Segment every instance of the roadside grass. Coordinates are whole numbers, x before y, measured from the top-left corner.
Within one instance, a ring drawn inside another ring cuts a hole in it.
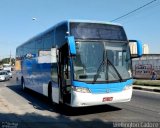
[[[160,80],[134,80],[133,86],[134,85],[146,86],[159,87],[160,87]]]

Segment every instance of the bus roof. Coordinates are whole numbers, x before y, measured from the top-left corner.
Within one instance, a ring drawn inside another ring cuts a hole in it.
[[[92,23],[105,24],[111,25],[122,26],[121,24],[110,22],[103,21],[89,20],[76,20],[72,19],[74,20],[70,19],[72,20],[67,20],[67,22],[74,22],[87,23]]]
[[[122,25],[117,23],[107,22],[103,21],[89,20],[81,20],[72,19],[68,20],[65,20],[58,23],[46,30],[47,31],[42,32],[39,34],[31,38],[22,44],[17,47],[17,49],[25,44],[26,44],[31,41],[41,36],[46,33],[47,33],[57,27],[61,25],[61,24],[65,24],[66,22],[66,24],[73,23],[89,23],[102,24],[120,26],[122,27]]]

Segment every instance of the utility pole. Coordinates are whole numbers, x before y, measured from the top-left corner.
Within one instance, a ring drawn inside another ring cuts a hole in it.
[[[10,60],[9,64],[11,65],[11,49],[10,52]]]

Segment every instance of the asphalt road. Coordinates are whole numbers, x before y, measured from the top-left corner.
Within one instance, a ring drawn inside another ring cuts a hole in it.
[[[31,91],[27,91],[23,92],[20,86],[16,85],[15,78],[12,78],[10,81],[0,82],[0,127],[4,128],[8,126],[10,127],[19,128],[23,127],[24,128],[32,128],[39,127],[46,128],[51,127],[66,128],[70,128],[74,127],[79,128],[94,128],[121,127],[121,125],[117,125],[117,123],[124,122],[130,123],[133,122],[145,123],[150,122],[154,122],[156,127],[160,127],[160,93],[154,93],[142,91],[133,91],[133,96],[131,101],[127,103],[120,103],[107,105],[90,107],[80,108],[72,108],[65,106],[54,105],[49,103],[47,98]]]

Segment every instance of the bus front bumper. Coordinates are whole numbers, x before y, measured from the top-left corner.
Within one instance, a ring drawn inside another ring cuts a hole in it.
[[[83,107],[87,106],[102,105],[113,103],[126,102],[130,101],[132,96],[132,88],[129,88],[131,89],[120,91],[122,92],[111,93],[101,94],[85,93],[78,92],[72,91],[71,106],[74,107]]]

